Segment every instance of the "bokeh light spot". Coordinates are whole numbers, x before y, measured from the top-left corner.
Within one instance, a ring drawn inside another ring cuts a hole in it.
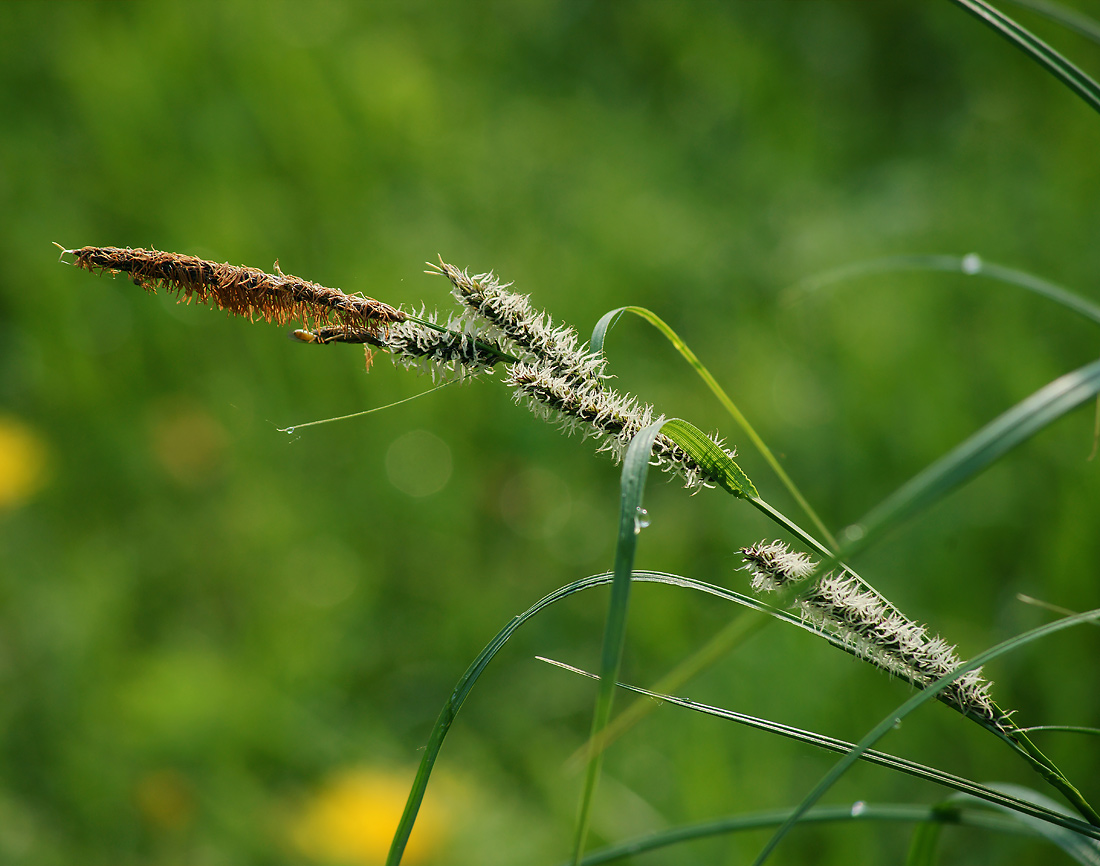
[[[450,447],[434,434],[423,430],[414,430],[400,436],[390,446],[385,457],[385,466],[390,482],[398,489],[410,496],[418,498],[425,497],[438,492],[445,487],[452,474],[452,461]]]

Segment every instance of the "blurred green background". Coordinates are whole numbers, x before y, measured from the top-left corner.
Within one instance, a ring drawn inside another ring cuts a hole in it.
[[[497,273],[585,334],[609,307],[648,305],[680,332],[750,417],[834,531],[845,526],[962,438],[1043,384],[1095,357],[1096,335],[1083,320],[1023,292],[976,277],[913,273],[865,277],[793,302],[790,286],[838,265],[897,253],[976,253],[1097,297],[1100,268],[1100,117],[1020,53],[947,2],[270,2],[256,3],[0,3],[0,862],[15,864],[361,864],[378,862],[435,716],[463,668],[508,619],[557,586],[610,567],[619,493],[616,467],[527,413],[491,378],[358,419],[283,434],[277,428],[384,405],[430,387],[380,356],[368,374],[358,348],[295,345],[279,329],[146,295],[127,282],[63,267],[52,244],[146,246],[286,272],[395,303],[449,305],[444,281],[422,274],[426,258]],[[972,655],[1051,616],[1015,600],[1019,591],[1074,610],[1096,607],[1100,536],[1092,412],[1076,412],[859,559],[860,570],[897,604]],[[566,760],[588,731],[593,686],[533,660],[536,653],[595,668],[607,595],[593,591],[556,606],[518,634],[477,687],[445,746],[424,835],[409,863],[554,863],[566,856],[582,778]],[[593,844],[733,812],[795,804],[831,762],[812,750],[663,707],[610,751],[595,817]],[[855,740],[909,694],[905,687],[803,635],[774,627],[684,689],[695,698]],[[737,548],[777,532],[721,491],[692,495],[656,477],[637,564],[744,589]],[[1076,629],[990,666],[998,699],[1025,723],[1100,724],[1096,629]],[[669,588],[639,587],[633,597],[624,677],[650,683],[728,621],[731,608]],[[741,446],[743,438],[662,339],[630,319],[608,341],[618,385]],[[972,778],[1041,784],[992,737],[938,704],[916,714],[884,747]],[[907,828],[863,826],[804,829],[783,843],[781,862],[898,862]],[[829,800],[936,802],[945,792],[874,768],[856,767]],[[945,862],[1050,862],[1047,848],[956,830],[944,837]],[[746,863],[764,836],[705,841],[636,860],[641,863]],[[1095,801],[1100,761],[1091,741],[1053,735],[1041,742]],[[1025,11],[1008,10],[1098,76],[1100,47]],[[756,455],[742,446],[741,462],[767,499],[807,526]],[[1071,4],[1100,18],[1100,3]]]

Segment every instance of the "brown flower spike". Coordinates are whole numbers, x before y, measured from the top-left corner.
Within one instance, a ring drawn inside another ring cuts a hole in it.
[[[342,329],[363,328],[374,331],[388,324],[406,320],[406,314],[378,300],[344,292],[279,272],[273,275],[255,268],[211,262],[193,256],[142,249],[87,246],[63,252],[75,256],[74,265],[92,272],[106,271],[127,273],[135,284],[151,292],[163,288],[189,301],[193,296],[201,303],[211,303],[234,314],[253,318],[258,314],[270,323],[283,324],[291,320],[313,325],[325,325],[335,321]]]

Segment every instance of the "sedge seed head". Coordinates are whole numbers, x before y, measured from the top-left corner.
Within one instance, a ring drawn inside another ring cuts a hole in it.
[[[65,252],[74,255],[76,266],[94,272],[126,272],[135,284],[153,293],[161,287],[189,302],[193,297],[201,303],[210,303],[232,314],[254,318],[258,315],[269,322],[280,324],[295,320],[323,326],[333,322],[344,328],[377,329],[406,318],[406,314],[380,301],[359,295],[352,295],[283,273],[270,274],[255,268],[218,263],[182,254],[143,249],[87,246]]]

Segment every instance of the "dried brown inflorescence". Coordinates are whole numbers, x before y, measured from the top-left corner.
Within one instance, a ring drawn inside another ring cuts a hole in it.
[[[152,292],[162,287],[189,302],[193,296],[201,303],[212,303],[231,313],[252,318],[258,315],[279,325],[293,320],[320,327],[334,323],[342,329],[363,329],[375,331],[391,323],[404,321],[408,315],[376,299],[349,294],[290,275],[270,274],[255,268],[212,262],[192,256],[153,250],[87,246],[65,252],[74,255],[76,266],[93,272],[106,271],[127,273],[135,284]]]

